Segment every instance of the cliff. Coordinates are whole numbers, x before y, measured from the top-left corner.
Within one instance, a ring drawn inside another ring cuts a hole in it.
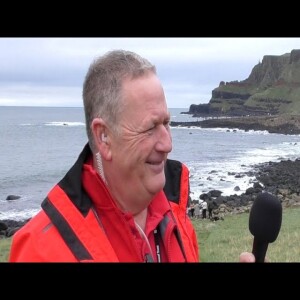
[[[225,82],[221,81],[218,87],[212,91],[212,97],[208,104],[191,105],[188,113],[198,116],[206,116],[210,115],[219,116],[242,116],[249,115],[253,116],[264,115],[293,114],[297,115],[300,114],[300,50],[292,50],[291,53],[287,53],[279,56],[269,55],[265,55],[262,60],[252,69],[251,73],[247,79],[240,81]]]

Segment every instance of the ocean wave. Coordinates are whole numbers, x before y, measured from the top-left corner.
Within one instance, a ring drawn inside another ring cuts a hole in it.
[[[33,217],[35,215],[41,210],[39,209],[26,209],[22,210],[9,210],[4,212],[0,212],[0,220],[12,220],[21,221],[26,220]]]
[[[70,127],[79,126],[85,126],[85,123],[81,122],[68,122],[64,121],[62,122],[48,122],[43,125],[48,126],[72,126]]]

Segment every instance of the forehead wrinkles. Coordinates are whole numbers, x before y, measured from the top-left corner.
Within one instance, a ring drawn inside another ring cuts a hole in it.
[[[169,113],[166,104],[163,90],[157,77],[146,76],[136,79],[129,79],[127,78],[123,80],[122,97],[122,127],[126,128],[133,132],[147,130],[147,127],[164,122],[169,119]]]
[[[151,127],[153,122],[149,121],[149,119],[143,118],[136,118],[134,121],[132,118],[128,118],[127,121],[123,122],[121,126],[123,129],[123,135],[125,136],[129,134],[132,135],[137,135],[142,133]]]

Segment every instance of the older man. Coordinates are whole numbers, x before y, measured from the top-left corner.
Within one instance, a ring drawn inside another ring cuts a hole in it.
[[[60,182],[54,186],[42,203],[42,210],[14,235],[11,250],[10,261],[49,262],[195,262],[199,261],[198,245],[194,229],[186,213],[189,191],[189,172],[186,166],[177,161],[167,159],[167,155],[172,149],[172,142],[169,125],[170,119],[163,88],[153,65],[147,60],[132,52],[118,50],[109,52],[92,63],[86,76],[83,89],[83,95],[88,141],[77,161]]]

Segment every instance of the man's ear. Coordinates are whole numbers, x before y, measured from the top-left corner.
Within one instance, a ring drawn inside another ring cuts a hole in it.
[[[111,158],[111,149],[108,134],[108,130],[106,125],[103,119],[101,118],[96,118],[92,121],[91,128],[93,135],[94,143],[97,149],[100,153],[102,158],[106,160],[110,160]]]
[[[107,135],[104,133],[102,133],[101,136],[102,142],[107,143]]]

